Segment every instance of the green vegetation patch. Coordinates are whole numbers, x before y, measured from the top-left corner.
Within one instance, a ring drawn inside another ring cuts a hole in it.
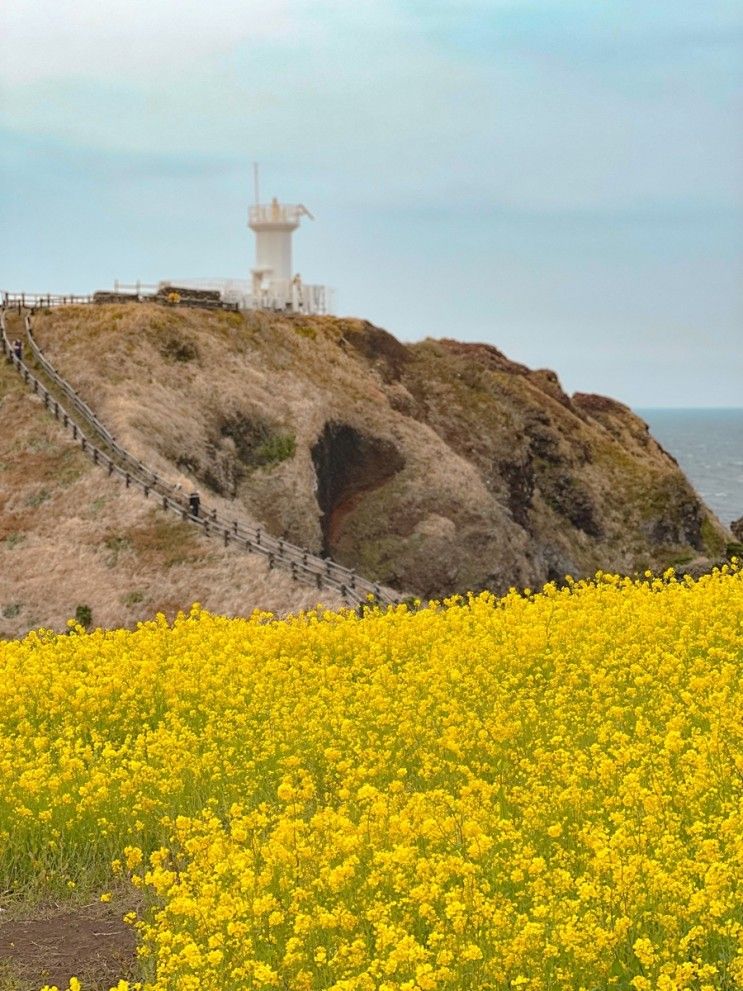
[[[35,492],[26,499],[26,505],[32,508],[37,508],[47,501],[51,498],[51,492],[45,488],[41,488]]]
[[[145,593],[141,590],[135,589],[123,596],[121,600],[123,605],[130,608],[135,606],[143,602],[145,598]]]
[[[296,437],[292,434],[276,434],[269,437],[255,448],[253,455],[254,463],[258,466],[267,466],[274,465],[293,457],[296,451]]]
[[[92,611],[90,606],[86,604],[80,604],[76,607],[75,614],[75,622],[86,629],[90,627],[92,623]]]
[[[120,554],[132,548],[132,542],[130,538],[125,535],[115,533],[111,533],[104,538],[104,546],[109,552],[105,562],[108,567],[115,567],[118,563]]]
[[[724,552],[726,544],[724,536],[718,530],[712,521],[709,516],[705,516],[701,523],[700,531],[703,544],[707,552],[712,555],[718,555]]]
[[[6,537],[3,538],[3,543],[9,548],[19,547],[25,543],[27,539],[26,534],[17,531],[9,533]]]
[[[161,354],[166,360],[171,362],[186,363],[196,360],[199,356],[199,351],[197,347],[193,342],[172,333],[162,341],[159,348]]]
[[[230,438],[234,444],[237,455],[242,464],[250,468],[265,467],[275,465],[292,457],[296,451],[296,438],[294,434],[260,418],[243,413],[237,413],[223,418],[219,428],[219,437]]]

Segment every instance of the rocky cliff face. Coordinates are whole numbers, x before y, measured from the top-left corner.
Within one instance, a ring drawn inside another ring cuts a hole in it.
[[[404,345],[382,330],[359,320],[259,314],[243,315],[120,305],[54,312],[38,318],[36,335],[54,362],[126,443],[159,470],[209,488],[290,539],[333,557],[380,581],[428,597],[487,586],[499,590],[604,570],[634,572],[719,555],[725,546],[726,532],[697,496],[673,460],[650,435],[647,425],[622,404],[597,395],[565,395],[554,372],[528,370],[492,347],[444,339]]]

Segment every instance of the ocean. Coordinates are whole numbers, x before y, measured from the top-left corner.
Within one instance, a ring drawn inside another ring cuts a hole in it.
[[[725,525],[743,516],[743,409],[637,409],[637,413],[649,424],[651,432],[657,441],[676,458],[680,466],[701,497]]]

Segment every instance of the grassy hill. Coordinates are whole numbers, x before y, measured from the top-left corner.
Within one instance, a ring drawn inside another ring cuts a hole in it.
[[[90,608],[95,626],[131,625],[160,611],[171,617],[197,600],[225,614],[245,615],[258,608],[282,612],[315,606],[319,593],[293,583],[285,572],[268,571],[264,562],[233,547],[227,549],[202,536],[197,529],[161,511],[134,490],[128,490],[90,463],[25,387],[13,369],[0,362],[0,416],[5,427],[0,433],[0,637],[14,637],[40,625],[61,630],[80,607]],[[326,591],[322,601],[335,606],[341,601]]]
[[[565,395],[553,371],[533,371],[506,358],[493,347],[440,339],[405,346],[386,332],[360,320],[258,313],[247,314],[115,304],[63,309],[36,317],[36,336],[53,361],[128,448],[168,478],[201,487],[226,513],[235,508],[298,544],[327,553],[370,578],[429,597],[486,586],[501,591],[512,585],[537,585],[568,573],[581,577],[601,568],[631,573],[720,557],[729,535],[699,499],[671,457],[651,438],[647,426],[624,405],[597,395]]]

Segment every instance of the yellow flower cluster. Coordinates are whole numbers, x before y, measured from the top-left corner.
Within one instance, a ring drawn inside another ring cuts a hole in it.
[[[25,641],[0,644],[0,861],[4,885],[44,876],[46,885],[91,882],[110,887],[111,866],[150,894],[154,905],[139,923],[144,991],[502,991],[591,991],[729,991],[743,986],[743,760],[742,751],[743,573],[733,566],[694,581],[664,578],[635,582],[613,576],[498,600],[486,594],[410,610],[307,614],[279,622],[264,614],[232,621],[193,610],[170,627],[161,617],[132,631],[30,635]]]

